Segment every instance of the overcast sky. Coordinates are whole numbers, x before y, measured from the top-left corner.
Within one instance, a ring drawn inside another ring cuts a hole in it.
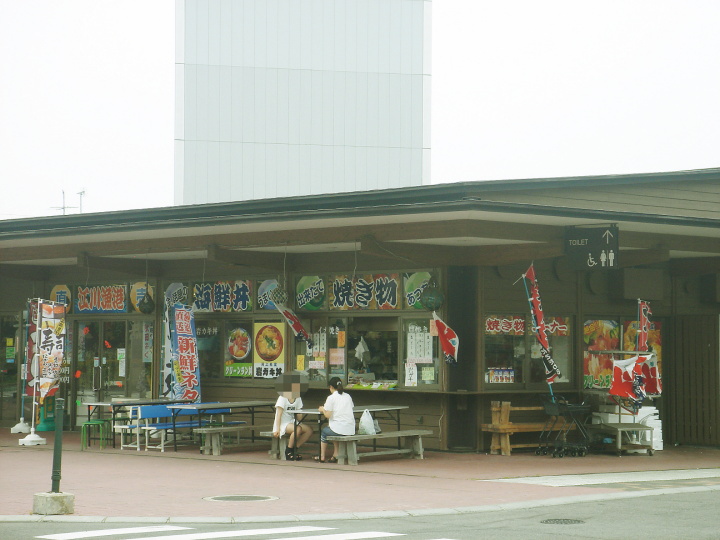
[[[716,0],[606,0],[599,2],[572,0],[433,0],[432,182],[651,172],[720,167],[720,111],[720,3]],[[0,0],[0,219],[62,214],[63,189],[67,214],[79,212],[81,196],[83,213],[172,205],[173,198],[174,0],[102,0]]]

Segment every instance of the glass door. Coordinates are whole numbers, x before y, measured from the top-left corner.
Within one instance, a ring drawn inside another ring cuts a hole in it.
[[[100,360],[100,323],[96,321],[77,321],[75,325],[75,340],[77,348],[75,360],[73,384],[71,401],[76,404],[76,421],[75,425],[79,425],[87,419],[87,407],[83,406],[83,403],[102,400],[101,384],[102,376],[102,370]]]
[[[73,391],[72,401],[76,404],[76,426],[87,419],[87,407],[81,404],[94,401],[109,401],[126,398],[152,398],[153,323],[149,321],[107,320],[102,321],[80,320],[75,323],[75,338],[76,348]]]

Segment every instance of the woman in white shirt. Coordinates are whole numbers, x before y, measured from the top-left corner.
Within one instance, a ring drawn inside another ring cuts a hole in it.
[[[353,412],[354,404],[350,395],[344,392],[343,385],[341,379],[337,377],[332,377],[329,382],[329,389],[330,393],[324,405],[319,407],[319,411],[328,419],[328,425],[322,428],[321,433],[321,452],[320,456],[315,456],[315,460],[322,463],[337,463],[337,454],[338,450],[337,445],[334,445],[334,452],[332,457],[326,460],[327,446],[328,445],[326,437],[333,436],[351,435],[355,434],[355,420]]]
[[[302,409],[303,405],[302,399],[299,395],[300,391],[299,382],[296,389],[294,382],[290,391],[282,390],[275,405],[276,412],[273,427],[273,437],[289,436],[285,455],[287,460],[301,461],[302,457],[296,450],[309,439],[313,432],[312,428],[304,424],[294,425],[295,416],[290,411]],[[297,434],[297,442],[295,439]]]

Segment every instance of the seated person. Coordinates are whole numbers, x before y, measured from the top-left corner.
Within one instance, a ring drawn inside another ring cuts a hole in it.
[[[295,424],[295,416],[290,411],[302,409],[303,403],[300,394],[307,390],[309,384],[306,377],[297,372],[280,375],[277,380],[276,386],[279,396],[275,406],[276,412],[273,427],[273,437],[289,436],[286,451],[286,460],[295,461],[302,461],[302,457],[296,450],[309,439],[313,432],[311,427],[301,423]]]

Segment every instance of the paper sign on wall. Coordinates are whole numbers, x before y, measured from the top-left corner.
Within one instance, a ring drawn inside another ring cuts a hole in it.
[[[331,348],[329,351],[329,361],[331,365],[344,365],[345,361],[345,348]]]
[[[405,387],[416,387],[418,378],[417,366],[414,364],[409,363],[405,365]]]

